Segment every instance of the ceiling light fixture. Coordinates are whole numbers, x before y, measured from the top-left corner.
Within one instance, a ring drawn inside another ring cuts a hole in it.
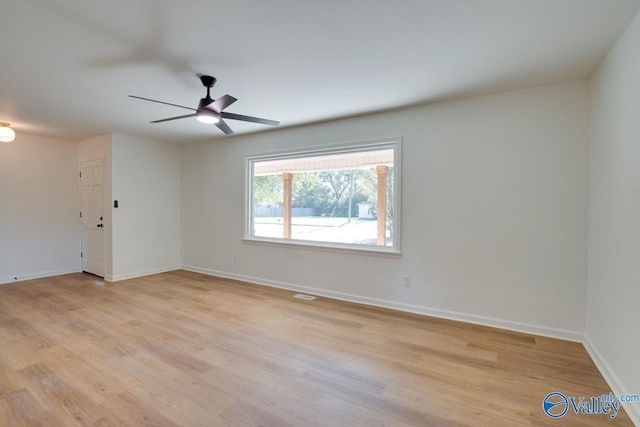
[[[15,132],[10,128],[10,124],[5,122],[0,122],[0,141],[8,143],[14,141],[15,137]]]
[[[196,117],[198,121],[209,124],[213,124],[218,123],[220,119],[218,114],[212,110],[207,108],[202,108],[196,112]]]

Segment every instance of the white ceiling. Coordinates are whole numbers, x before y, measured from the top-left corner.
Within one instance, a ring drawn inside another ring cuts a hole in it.
[[[226,111],[281,121],[281,126],[291,126],[438,100],[587,78],[640,9],[640,0],[223,0],[0,0],[0,121],[10,121],[17,132],[78,140],[104,133],[119,133],[162,141],[182,143],[224,136],[216,127],[188,119],[152,125],[149,121],[189,113],[178,108],[127,98],[131,94],[194,107],[205,92],[196,74],[210,74],[219,79],[211,94],[215,98],[228,93],[240,99]],[[265,126],[227,120],[236,133],[264,130]]]

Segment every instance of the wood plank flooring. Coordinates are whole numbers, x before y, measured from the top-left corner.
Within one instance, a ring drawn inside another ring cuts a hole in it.
[[[556,421],[542,412],[542,400],[548,392],[559,391],[572,396],[599,396],[610,391],[581,344],[319,298],[311,302],[292,298],[292,292],[178,271],[108,284],[91,275],[74,274],[0,286],[0,426],[324,426],[512,426],[633,425],[622,409],[614,420],[604,415],[576,415],[571,412]]]

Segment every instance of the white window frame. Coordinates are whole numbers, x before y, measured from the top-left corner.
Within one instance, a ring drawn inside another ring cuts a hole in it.
[[[316,249],[341,252],[357,252],[375,255],[401,255],[401,137],[392,137],[373,141],[355,142],[298,150],[293,149],[284,151],[254,154],[245,156],[245,198],[244,221],[244,233],[243,240],[250,243],[255,243],[280,246],[294,246],[302,248]],[[255,236],[253,234],[254,210],[253,196],[254,166],[257,162],[336,154],[343,154],[362,151],[382,150],[380,149],[394,149],[393,183],[394,183],[393,195],[392,246],[382,246],[328,242]]]

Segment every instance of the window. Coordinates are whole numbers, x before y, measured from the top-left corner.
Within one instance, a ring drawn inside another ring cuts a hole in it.
[[[400,161],[400,139],[388,141],[368,143],[305,151],[253,156],[247,157],[247,198],[245,239],[257,241],[399,253]]]

